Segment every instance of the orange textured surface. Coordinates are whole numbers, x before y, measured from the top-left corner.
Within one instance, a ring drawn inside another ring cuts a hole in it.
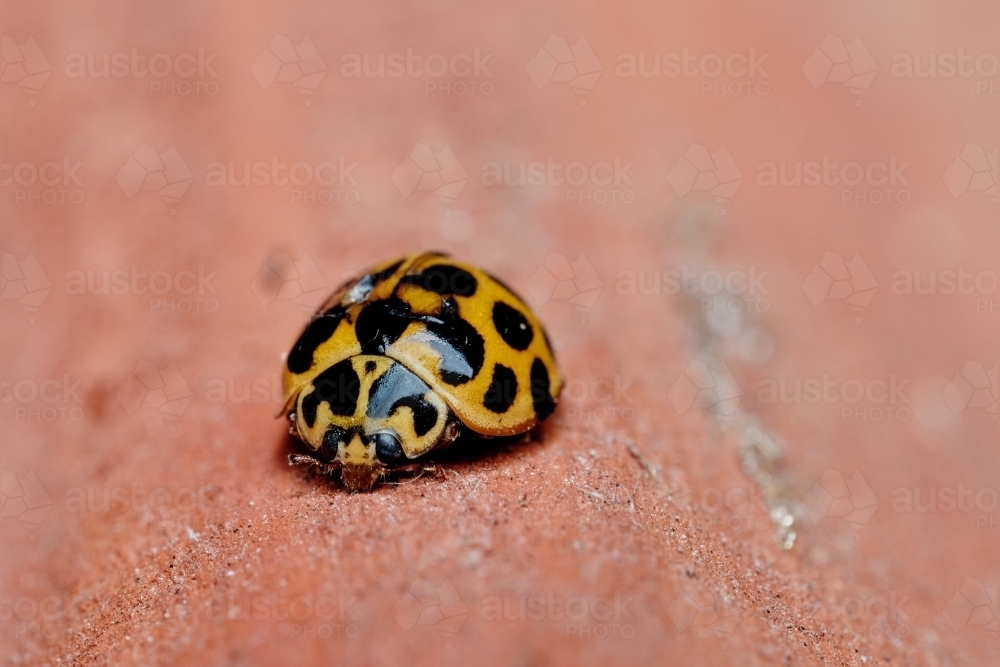
[[[997,604],[1000,450],[997,446],[998,222],[996,5],[883,2],[602,6],[598,3],[408,3],[20,3],[3,9],[0,150],[0,423],[0,662],[13,665],[527,664],[1000,665]],[[287,423],[272,418],[281,404],[280,365],[309,313],[342,279],[375,262],[424,249],[441,249],[488,269],[523,294],[547,326],[567,385],[558,411],[528,441],[462,442],[441,457],[444,477],[425,476],[354,495],[288,465]],[[783,509],[796,536],[789,550],[775,540]]]

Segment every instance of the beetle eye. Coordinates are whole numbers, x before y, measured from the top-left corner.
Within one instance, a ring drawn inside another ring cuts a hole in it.
[[[399,440],[393,435],[389,433],[381,432],[375,434],[372,439],[375,443],[376,454],[379,461],[385,464],[394,464],[399,462],[405,457]]]
[[[342,430],[332,425],[324,434],[320,453],[325,460],[332,461],[336,459],[338,452],[338,445],[344,438],[344,434]]]

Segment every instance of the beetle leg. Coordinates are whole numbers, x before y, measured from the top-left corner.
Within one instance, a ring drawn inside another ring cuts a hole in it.
[[[446,479],[444,468],[436,464],[418,462],[394,467],[391,470],[392,473],[407,473],[415,475],[405,482],[396,482],[397,484],[408,483],[420,478],[429,473],[440,479]]]
[[[315,467],[323,474],[330,475],[341,467],[339,461],[335,461],[327,463],[319,460],[311,456],[295,453],[291,453],[288,457],[289,466],[300,465],[310,465]]]

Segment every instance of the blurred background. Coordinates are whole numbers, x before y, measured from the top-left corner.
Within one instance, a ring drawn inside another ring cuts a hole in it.
[[[826,664],[1000,665],[997,598],[1000,471],[997,416],[998,264],[997,152],[1000,64],[995,3],[875,3],[631,3],[367,3],[31,2],[4,6],[0,87],[0,470],[0,659],[6,664],[394,664]],[[448,473],[353,496],[287,465],[286,424],[279,420],[281,360],[317,304],[340,282],[385,258],[436,248],[487,268],[521,293],[546,325],[568,383],[555,416],[525,443],[473,444],[443,461]]]

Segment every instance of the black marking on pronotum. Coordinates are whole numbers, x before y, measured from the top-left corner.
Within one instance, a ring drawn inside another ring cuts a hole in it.
[[[302,374],[312,367],[314,354],[317,348],[332,337],[346,313],[342,307],[336,306],[310,322],[297,341],[289,354],[287,361],[288,370],[294,374]]]
[[[345,440],[345,432],[341,429],[335,426],[331,425],[324,434],[320,451],[321,457],[327,460],[334,460],[337,456],[339,443]]]
[[[484,396],[483,403],[484,407],[495,413],[502,414],[510,408],[516,398],[518,387],[517,379],[513,369],[498,363],[494,365],[491,382]]]
[[[376,370],[376,362],[369,360],[365,362],[365,374],[369,374]]]
[[[549,374],[545,365],[539,358],[535,358],[530,371],[531,388],[533,405],[538,420],[542,421],[555,410],[555,402],[551,393],[551,387]]]
[[[492,315],[494,326],[501,337],[511,348],[520,351],[526,350],[532,341],[534,334],[533,330],[527,319],[520,311],[501,301],[496,301],[493,306]]]
[[[405,276],[400,283],[416,285],[428,291],[441,295],[455,295],[465,297],[472,297],[478,289],[478,282],[474,276],[466,270],[450,264],[439,264],[425,268],[419,273]]]
[[[350,416],[355,414],[360,392],[360,380],[349,359],[345,359],[319,374],[313,381],[313,390],[302,399],[302,412],[308,426],[312,428],[315,422],[318,405],[323,402],[327,403],[334,415],[343,416]]]
[[[316,399],[315,392],[312,392],[305,395],[302,400],[302,406],[301,411],[302,417],[310,429],[314,427],[318,404],[318,400]]]

